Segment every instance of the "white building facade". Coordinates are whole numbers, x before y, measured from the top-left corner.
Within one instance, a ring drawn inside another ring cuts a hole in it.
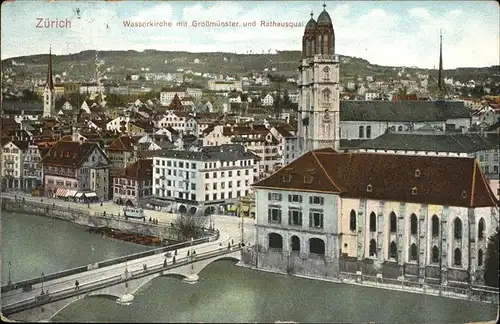
[[[253,262],[256,267],[318,277],[339,278],[342,273],[358,273],[396,279],[404,276],[405,280],[445,285],[482,284],[486,257],[487,240],[499,225],[497,203],[475,159],[461,158],[358,153],[348,154],[335,153],[330,148],[307,153],[268,178],[256,183],[256,246]],[[436,180],[443,185],[432,187]],[[460,177],[452,176],[459,173]]]
[[[168,202],[174,211],[201,213],[206,215],[223,210],[230,204],[234,203],[240,197],[248,196],[250,192],[250,186],[254,179],[254,165],[259,158],[239,145],[222,145],[210,147],[203,147],[198,151],[189,151],[171,150],[163,151],[153,158],[153,195],[156,199]]]

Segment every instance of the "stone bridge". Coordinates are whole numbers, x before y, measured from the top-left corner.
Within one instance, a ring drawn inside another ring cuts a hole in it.
[[[133,294],[144,285],[153,279],[160,276],[179,276],[185,278],[198,277],[193,275],[198,273],[213,262],[223,260],[231,260],[237,262],[242,260],[242,255],[246,255],[238,245],[234,245],[230,248],[226,246],[222,247],[218,245],[202,253],[196,253],[195,257],[185,255],[181,257],[180,252],[174,265],[172,258],[159,257],[152,262],[141,264],[121,265],[123,271],[106,271],[113,273],[108,276],[97,275],[95,281],[89,281],[82,276],[66,280],[59,285],[51,285],[57,290],[45,292],[42,296],[39,292],[33,296],[26,296],[18,301],[10,303],[2,301],[2,314],[11,320],[27,322],[49,321],[60,311],[75,301],[92,296],[101,295],[112,295],[118,300],[128,294]],[[74,280],[78,280],[80,284],[77,290],[74,284]],[[167,259],[167,266],[163,263]],[[88,272],[85,277],[89,277]]]

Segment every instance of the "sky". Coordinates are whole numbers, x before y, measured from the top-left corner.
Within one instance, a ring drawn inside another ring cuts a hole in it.
[[[280,50],[300,50],[304,27],[312,11],[315,19],[323,9],[323,1],[192,1],[40,1],[3,1],[1,9],[1,59],[28,55],[48,53],[50,46],[53,54],[60,55],[88,50],[140,50],[151,49],[169,51],[259,53]],[[335,53],[363,58],[374,64],[382,65],[433,68],[438,65],[440,29],[443,35],[443,57],[445,69],[499,65],[500,52],[500,8],[496,1],[326,1],[326,8],[332,19],[336,38]],[[240,27],[193,27],[193,21],[220,21],[238,23]],[[172,22],[173,27],[126,27],[124,22],[163,22]],[[294,25],[304,24],[298,27],[260,27],[262,21],[290,22]],[[44,20],[69,22],[68,28],[44,27]],[[186,21],[189,26],[175,26],[179,21]],[[257,26],[243,26],[243,22],[254,22]]]

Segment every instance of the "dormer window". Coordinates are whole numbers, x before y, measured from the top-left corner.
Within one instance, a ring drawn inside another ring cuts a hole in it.
[[[464,199],[468,198],[467,197],[467,192],[465,189],[463,190],[462,191],[461,197]]]
[[[290,183],[291,181],[291,175],[283,175],[282,178],[282,182],[285,183]]]
[[[421,175],[421,171],[418,169],[416,169],[415,172],[415,178],[419,178]]]
[[[368,192],[372,192],[372,185],[370,184],[368,184],[366,188],[367,193]]]
[[[313,181],[313,176],[311,175],[305,175],[304,178],[304,183],[307,184],[311,184]]]
[[[413,187],[412,190],[412,195],[417,195],[418,194],[418,190],[417,187]]]

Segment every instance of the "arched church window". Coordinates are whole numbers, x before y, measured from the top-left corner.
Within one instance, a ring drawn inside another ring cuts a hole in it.
[[[367,126],[366,129],[366,138],[369,138],[367,139],[371,138],[371,126]]]
[[[358,136],[359,135],[358,137],[361,139],[364,138],[364,128],[363,126],[359,126],[359,132]]]
[[[307,56],[312,56],[312,40],[307,40]]]
[[[322,54],[321,39],[321,35],[318,35],[316,41],[316,54]]]
[[[326,66],[323,70],[323,79],[325,80],[329,80],[330,78],[330,71],[329,67]]]
[[[328,48],[328,35],[326,34],[324,35],[323,36],[323,41],[322,48],[323,46],[322,54],[327,55],[329,55],[330,54]]]
[[[323,90],[322,94],[323,98],[323,102],[328,103],[330,102],[330,90],[328,89],[324,89],[326,90]]]

